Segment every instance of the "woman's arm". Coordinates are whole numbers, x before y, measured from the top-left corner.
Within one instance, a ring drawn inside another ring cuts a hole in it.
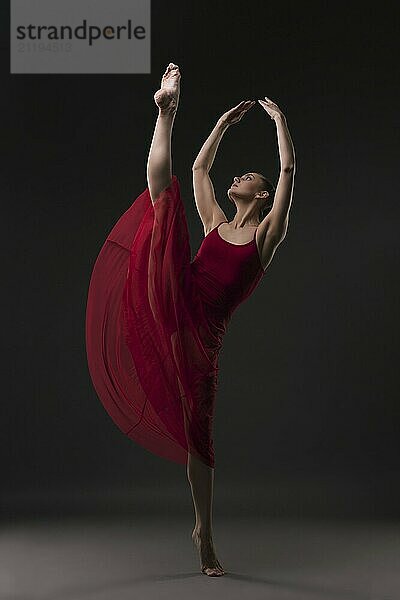
[[[272,208],[269,214],[270,226],[276,230],[279,234],[285,235],[288,227],[289,213],[293,198],[295,169],[295,160],[294,149],[289,131],[287,125],[285,117],[281,115],[275,118],[277,133],[281,168],[275,194]]]
[[[285,117],[282,113],[278,113],[274,118],[276,124],[281,170],[287,170],[294,169],[295,163],[295,155],[294,148]]]
[[[203,224],[205,235],[218,223],[226,219],[226,215],[216,200],[213,184],[208,174],[212,166],[220,140],[227,129],[232,124],[238,122],[249,108],[255,104],[251,101],[245,102],[243,101],[237,106],[223,114],[218,120],[211,133],[203,145],[192,167],[194,195],[197,209]]]
[[[230,125],[224,121],[222,116],[215,125],[211,133],[204,143],[191,169],[203,169],[208,172],[211,168],[220,142],[225,132]]]
[[[254,105],[255,101],[243,101],[222,115],[218,120],[211,133],[203,145],[193,165],[192,169],[200,168],[204,169],[208,172],[211,168],[215,158],[216,152],[223,135],[229,126],[240,121],[244,114]]]
[[[219,119],[203,146],[196,159],[192,167],[192,176],[194,195],[196,207],[203,225],[205,236],[213,228],[215,220],[219,222],[227,219],[216,199],[213,184],[209,175],[209,170],[211,169],[219,143],[228,125]]]
[[[270,116],[276,123],[278,142],[280,161],[280,173],[277,185],[272,208],[265,218],[268,222],[268,229],[276,234],[278,238],[284,237],[287,231],[289,211],[292,203],[294,182],[295,168],[295,153],[293,143],[290,135],[285,116],[275,103],[268,99],[267,102],[259,100],[260,103]]]

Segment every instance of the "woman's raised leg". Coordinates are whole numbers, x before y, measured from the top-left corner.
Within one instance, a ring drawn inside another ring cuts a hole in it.
[[[180,85],[180,80],[181,76],[177,65],[170,62],[161,80],[161,87],[154,95],[154,99],[159,111],[148,157],[147,168],[147,182],[153,204],[161,192],[170,184],[172,177],[172,164],[171,147],[172,129],[179,101]]]
[[[179,101],[180,83],[180,73],[177,65],[170,62],[162,78],[160,89],[154,94],[154,99],[159,109],[158,116],[149,153],[147,167],[147,180],[151,198],[153,204],[161,192],[170,184],[172,177],[172,164],[171,147],[172,129]],[[214,470],[203,463],[192,455],[188,454],[187,472],[191,487],[196,518],[196,523],[192,534],[192,538],[200,553],[200,557],[203,573],[212,576],[224,575],[224,571],[216,556],[212,538],[212,507]]]
[[[212,507],[213,497],[214,469],[209,467],[189,453],[187,465],[187,474],[190,484],[192,494],[196,520],[194,529],[192,533],[192,539],[200,553],[200,560],[203,573],[210,576],[221,576],[225,573],[223,568],[217,559],[212,537]]]

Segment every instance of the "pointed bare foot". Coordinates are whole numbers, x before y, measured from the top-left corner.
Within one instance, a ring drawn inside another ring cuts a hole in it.
[[[225,574],[225,572],[222,566],[216,556],[212,539],[209,537],[205,538],[201,537],[197,529],[194,529],[192,533],[192,539],[198,550],[200,555],[201,572],[209,576],[221,576]]]
[[[163,76],[162,76],[160,89],[154,94],[154,99],[156,104],[162,113],[175,113],[179,104],[180,82],[181,75],[178,66],[173,63],[169,63]]]

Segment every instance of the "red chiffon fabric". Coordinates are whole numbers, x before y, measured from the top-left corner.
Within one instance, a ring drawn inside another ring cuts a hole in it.
[[[186,464],[189,452],[209,466],[214,467],[213,423],[218,376],[218,357],[226,327],[236,307],[251,294],[264,274],[255,241],[242,245],[232,244],[223,239],[215,228],[204,239],[192,262],[188,230],[178,179],[174,174],[168,187],[161,192],[153,207],[148,187],[143,191],[112,228],[96,260],[89,285],[86,312],[86,346],[89,370],[96,392],[108,413],[122,432],[152,453],[180,464]]]

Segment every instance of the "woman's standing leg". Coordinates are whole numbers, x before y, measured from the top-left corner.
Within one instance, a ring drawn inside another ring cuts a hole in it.
[[[172,177],[172,166],[171,145],[172,129],[179,101],[180,85],[180,79],[181,77],[178,66],[170,62],[161,80],[161,87],[154,95],[154,99],[159,109],[159,112],[148,157],[147,168],[147,181],[150,193],[151,199],[153,203],[161,192],[170,184]]]
[[[194,529],[192,533],[192,538],[200,553],[200,559],[204,574],[212,576],[219,576],[224,574],[224,570],[216,556],[215,550],[212,537],[212,510],[214,478],[214,469],[206,465],[189,453],[188,455],[187,472],[192,494],[196,520]]]

